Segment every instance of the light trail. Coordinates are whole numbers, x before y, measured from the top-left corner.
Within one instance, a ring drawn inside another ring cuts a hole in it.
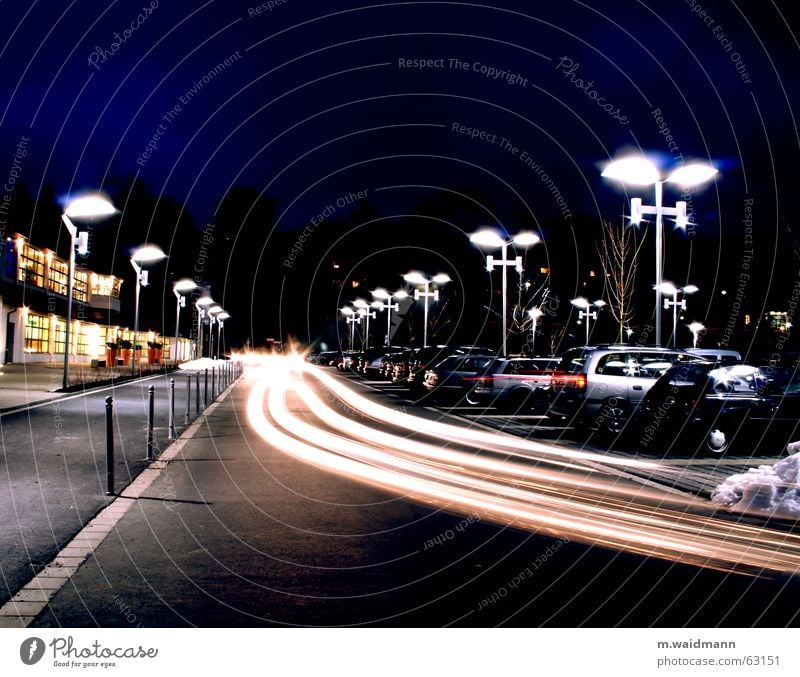
[[[256,376],[248,401],[248,418],[252,427],[271,445],[301,460],[340,475],[446,511],[480,515],[482,519],[551,536],[565,536],[574,541],[711,568],[752,574],[800,572],[800,537],[780,530],[736,521],[729,515],[720,515],[708,501],[646,487],[620,479],[625,469],[659,469],[658,463],[633,459],[609,458],[500,433],[490,433],[415,416],[375,403],[320,369],[307,364],[299,355],[266,357]],[[337,412],[342,407],[371,421],[370,426]],[[310,385],[312,379],[332,400],[327,403]]]

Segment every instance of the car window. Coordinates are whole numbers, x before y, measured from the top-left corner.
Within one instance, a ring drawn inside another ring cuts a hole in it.
[[[633,355],[624,353],[609,353],[599,359],[595,371],[598,374],[609,376],[635,376],[638,366],[635,362]]]
[[[585,371],[587,356],[583,351],[573,351],[565,353],[558,367],[558,370],[569,374],[575,374],[582,373]]]

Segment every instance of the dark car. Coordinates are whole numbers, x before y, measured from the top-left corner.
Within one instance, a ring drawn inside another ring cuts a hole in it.
[[[458,398],[467,394],[467,388],[472,386],[474,377],[488,366],[494,360],[494,355],[454,355],[444,359],[434,367],[425,371],[423,385],[428,393],[435,393],[438,398],[449,396]]]
[[[425,392],[424,379],[426,370],[452,355],[493,355],[494,351],[484,347],[467,345],[455,346],[438,345],[416,349],[409,359],[406,381],[409,390],[413,394],[421,394]]]
[[[633,423],[640,447],[661,449],[692,454],[698,451],[720,454],[730,450],[735,441],[742,450],[752,451],[762,442],[775,454],[781,453],[786,444],[794,438],[800,415],[800,377],[793,370],[782,367],[747,365],[723,365],[697,362],[673,366],[653,385],[645,396]]]
[[[533,408],[543,410],[546,406],[548,399],[546,392],[550,385],[552,375],[560,362],[560,358],[542,358],[512,357],[510,358],[496,358],[474,379],[472,388],[468,390],[467,401],[471,404],[487,404],[516,411]]]

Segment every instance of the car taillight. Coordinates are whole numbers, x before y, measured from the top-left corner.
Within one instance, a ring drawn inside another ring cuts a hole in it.
[[[574,382],[576,388],[582,390],[586,388],[587,383],[585,375],[582,374],[575,377]]]

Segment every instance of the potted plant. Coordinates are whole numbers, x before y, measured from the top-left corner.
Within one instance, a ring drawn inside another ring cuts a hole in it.
[[[119,348],[121,351],[121,355],[124,366],[129,366],[131,362],[131,353],[132,345],[131,341],[122,339],[118,341]]]
[[[114,342],[107,342],[106,355],[106,367],[112,367],[116,366],[117,356],[118,344]]]
[[[156,363],[157,352],[156,343],[148,340],[148,364],[152,365]]]

